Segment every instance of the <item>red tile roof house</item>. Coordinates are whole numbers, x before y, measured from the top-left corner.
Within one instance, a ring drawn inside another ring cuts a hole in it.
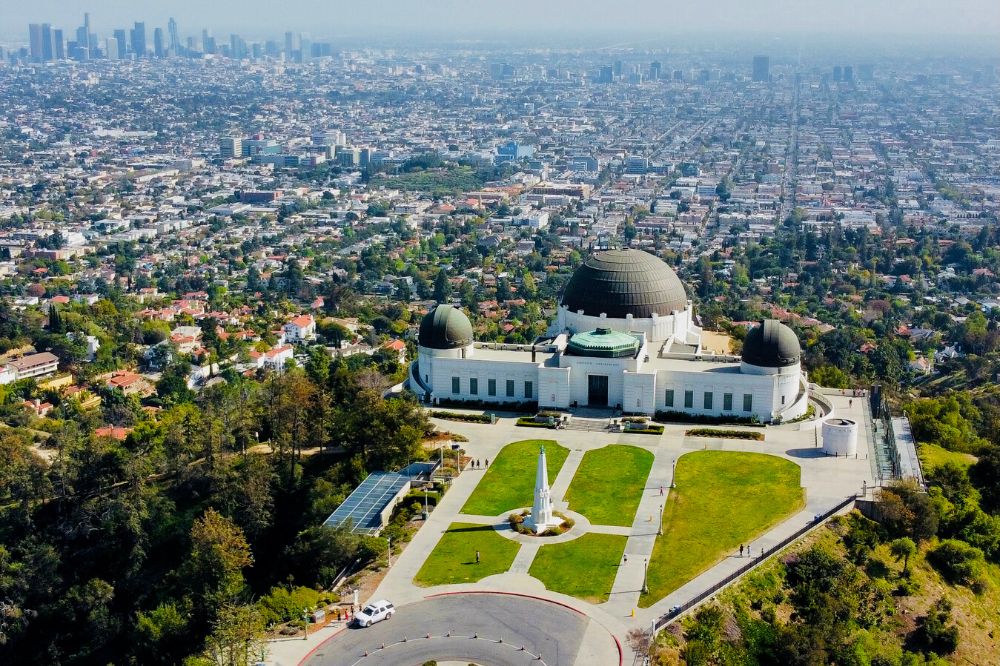
[[[285,334],[285,339],[290,342],[296,342],[308,340],[315,337],[316,329],[315,318],[311,315],[300,315],[289,321],[282,327]]]
[[[114,439],[123,442],[134,428],[128,427],[106,426],[95,430],[94,434],[98,437],[104,437]]]

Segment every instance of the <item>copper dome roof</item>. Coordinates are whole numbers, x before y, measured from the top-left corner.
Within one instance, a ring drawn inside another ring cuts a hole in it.
[[[603,313],[610,318],[624,318],[629,314],[636,318],[650,318],[654,313],[663,316],[687,308],[688,298],[683,284],[673,270],[661,259],[644,251],[629,249],[615,249],[594,253],[577,269],[566,286],[561,302],[572,312],[582,311],[588,316],[599,316]]]

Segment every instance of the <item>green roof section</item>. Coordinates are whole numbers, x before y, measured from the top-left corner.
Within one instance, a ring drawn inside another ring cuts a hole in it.
[[[633,335],[604,328],[599,328],[593,331],[574,334],[569,340],[566,353],[570,355],[609,358],[619,358],[635,356],[640,347],[640,340]]]

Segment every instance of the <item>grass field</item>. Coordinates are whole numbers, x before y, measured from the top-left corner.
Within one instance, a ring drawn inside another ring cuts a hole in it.
[[[607,600],[617,574],[627,540],[626,536],[592,533],[588,533],[574,540],[559,544],[544,545],[539,550],[529,570],[529,574],[544,583],[547,589],[576,597],[591,603],[601,603]]]
[[[926,474],[930,472],[935,468],[950,462],[966,469],[976,462],[977,458],[972,454],[950,451],[940,446],[934,444],[920,443],[918,449],[918,453],[921,463],[923,471]]]
[[[594,524],[628,526],[632,525],[654,457],[652,453],[639,447],[618,445],[611,445],[586,452],[566,494],[570,509],[584,515]]]
[[[427,586],[474,582],[491,575],[506,572],[510,567],[520,547],[518,543],[500,536],[491,526],[465,523],[453,523],[443,535],[414,578],[416,585]],[[476,564],[475,557],[477,549],[480,553],[480,562]]]
[[[648,607],[726,556],[738,551],[740,545],[750,543],[757,536],[804,506],[804,494],[800,484],[800,468],[792,462],[764,454],[740,452],[702,451],[684,455],[677,462],[675,477],[676,487],[670,491],[663,514],[663,536],[657,537],[648,571],[649,593],[641,596],[639,606]]]
[[[521,507],[532,506],[538,453],[541,446],[545,446],[549,483],[553,483],[570,451],[553,441],[532,439],[514,442],[504,447],[493,461],[461,511],[466,514],[494,516]]]

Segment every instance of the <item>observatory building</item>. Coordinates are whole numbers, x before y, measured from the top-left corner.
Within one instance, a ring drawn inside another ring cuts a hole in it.
[[[594,253],[576,270],[567,285],[546,338],[527,345],[476,342],[467,314],[452,305],[439,304],[420,322],[417,359],[410,366],[408,387],[424,401],[477,401],[497,404],[535,402],[542,408],[599,407],[618,408],[627,413],[652,414],[659,411],[711,416],[754,417],[763,422],[787,421],[806,414],[809,388],[800,366],[800,343],[792,330],[775,320],[765,320],[747,333],[741,357],[706,353],[701,347],[701,329],[695,325],[685,287],[673,270],[659,258],[638,249],[616,249]]]

